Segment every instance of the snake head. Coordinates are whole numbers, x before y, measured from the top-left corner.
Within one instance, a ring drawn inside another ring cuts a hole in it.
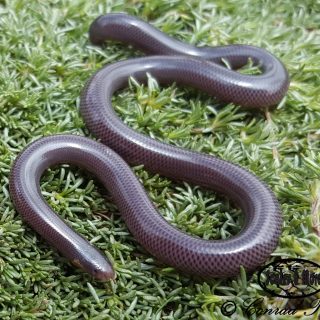
[[[88,261],[79,259],[79,258],[71,260],[72,264],[93,276],[96,280],[105,281],[111,280],[115,279],[115,273],[113,268],[111,264],[108,260],[103,257],[99,259],[94,261]]]

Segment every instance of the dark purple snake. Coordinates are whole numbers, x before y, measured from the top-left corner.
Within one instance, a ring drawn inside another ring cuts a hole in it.
[[[276,247],[281,230],[282,220],[278,203],[270,189],[254,175],[239,166],[214,157],[162,143],[132,130],[121,121],[112,108],[111,99],[114,92],[127,86],[129,75],[140,81],[145,81],[147,71],[163,84],[176,83],[196,87],[226,102],[233,102],[247,107],[258,108],[275,105],[282,99],[287,90],[289,82],[288,75],[282,63],[265,50],[247,45],[236,45],[199,48],[174,40],[145,22],[125,14],[109,14],[95,19],[90,28],[90,38],[93,44],[101,44],[107,39],[124,41],[146,52],[157,55],[118,62],[104,67],[92,76],[82,93],[81,102],[81,113],[88,128],[103,144],[76,135],[58,135],[42,138],[30,144],[17,158],[12,168],[10,180],[10,193],[15,206],[26,222],[53,246],[72,262],[100,280],[114,278],[115,274],[112,266],[102,253],[70,228],[48,205],[41,194],[39,186],[41,176],[48,167],[62,163],[68,163],[83,167],[97,176],[110,192],[129,230],[144,248],[161,261],[189,274],[205,278],[234,276],[239,273],[240,264],[250,271],[262,264]],[[233,200],[245,214],[245,224],[240,233],[226,240],[210,241],[191,236],[170,225],[158,212],[126,162],[132,165],[143,164],[147,170],[178,180],[218,191]],[[247,63],[249,57],[263,70],[261,75],[244,75],[223,66],[222,58],[226,59],[233,69],[239,68]]]

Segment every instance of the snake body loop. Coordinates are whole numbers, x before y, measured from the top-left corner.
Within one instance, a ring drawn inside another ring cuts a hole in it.
[[[124,41],[156,56],[145,57],[122,61],[106,66],[93,75],[82,92],[80,110],[88,128],[103,144],[82,137],[71,135],[58,135],[39,139],[27,147],[19,156],[13,166],[10,179],[10,193],[16,208],[33,228],[69,259],[98,279],[106,280],[114,277],[114,271],[109,261],[94,247],[65,224],[44,201],[39,188],[40,177],[47,167],[60,163],[71,163],[85,168],[95,174],[110,192],[130,231],[141,245],[160,260],[184,272],[206,278],[233,276],[238,274],[240,265],[251,271],[264,262],[276,246],[281,230],[282,220],[278,203],[270,189],[255,176],[243,168],[212,156],[187,150],[156,141],[127,127],[118,117],[112,108],[111,99],[114,92],[126,86],[130,75],[139,81],[145,81],[147,71],[163,84],[175,82],[192,86],[211,94],[226,102],[232,102],[253,108],[270,106],[280,102],[287,90],[289,82],[287,73],[281,62],[265,50],[250,46],[235,45],[213,48],[196,48],[173,39],[139,19],[123,14],[108,14],[95,20],[90,28],[90,40],[97,45],[108,39]],[[245,213],[245,224],[240,233],[226,240],[210,241],[191,236],[170,225],[157,211],[126,162],[132,165],[143,164],[146,169],[180,181],[184,181],[223,193],[235,202]],[[263,74],[256,76],[245,75],[223,67],[222,58],[226,59],[234,69],[245,65],[249,57],[261,68]]]

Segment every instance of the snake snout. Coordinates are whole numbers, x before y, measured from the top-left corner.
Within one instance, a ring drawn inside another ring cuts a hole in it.
[[[92,276],[97,280],[103,281],[114,280],[115,278],[115,273],[111,265],[110,264],[100,268],[94,268],[92,271]]]
[[[98,252],[98,255],[95,249],[91,253],[95,254],[88,257],[86,257],[82,259],[75,259],[71,260],[72,264],[77,267],[90,274],[94,279],[102,281],[106,281],[115,279],[115,274],[114,270],[110,261]]]

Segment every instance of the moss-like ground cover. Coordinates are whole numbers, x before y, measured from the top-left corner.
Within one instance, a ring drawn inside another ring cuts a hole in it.
[[[320,191],[320,2],[311,0],[257,1],[211,0],[89,1],[82,0],[38,1],[6,0],[0,4],[0,177],[0,319],[7,319],[202,319],[229,319],[221,314],[221,306],[226,301],[234,301],[238,306],[233,319],[249,319],[242,304],[245,299],[265,297],[264,307],[296,306],[300,310],[295,317],[302,319],[317,319],[319,312],[306,318],[303,313],[317,296],[297,302],[268,296],[257,284],[257,275],[247,275],[243,269],[238,278],[201,282],[183,276],[156,261],[135,242],[108,195],[94,178],[79,170],[65,166],[49,170],[42,179],[41,188],[50,205],[79,232],[112,258],[117,272],[117,280],[113,283],[99,283],[72,267],[27,226],[13,208],[8,191],[8,181],[11,164],[19,152],[31,141],[41,136],[59,133],[70,133],[90,136],[78,111],[80,91],[89,77],[105,64],[143,54],[120,44],[110,44],[103,48],[91,46],[88,41],[87,32],[89,25],[98,15],[114,11],[124,11],[147,20],[168,34],[196,45],[250,44],[266,48],[281,59],[289,70],[291,81],[289,92],[284,100],[272,110],[248,111],[232,105],[222,106],[212,98],[194,90],[173,85],[167,88],[160,88],[152,77],[144,87],[131,79],[129,88],[114,96],[114,106],[121,118],[130,126],[157,139],[176,145],[214,155],[238,164],[254,172],[272,188],[281,204],[284,220],[282,237],[272,257],[300,257],[320,262],[319,235]],[[177,184],[167,179],[145,172],[141,166],[134,169],[152,199],[166,219],[187,232],[209,239],[225,238],[239,232],[242,221],[242,214],[225,199],[210,192],[185,184]],[[265,316],[260,319],[293,319],[293,316]],[[256,72],[249,65],[244,72]]]

